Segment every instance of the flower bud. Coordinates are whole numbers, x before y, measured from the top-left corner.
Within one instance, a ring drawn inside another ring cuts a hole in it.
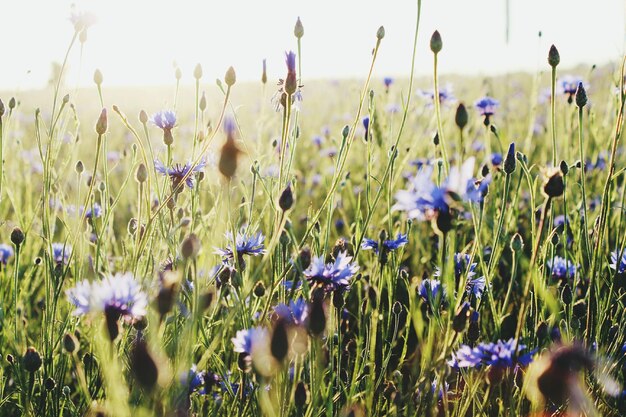
[[[304,30],[300,17],[298,17],[294,29],[294,34],[296,38],[300,39],[302,38],[304,34]]]
[[[199,102],[199,108],[201,112],[205,111],[207,106],[207,102],[206,97],[204,91]]]
[[[289,344],[287,332],[287,323],[281,319],[276,322],[274,326],[270,343],[270,350],[272,355],[277,361],[282,362],[287,355],[289,348]]]
[[[261,80],[263,84],[266,84],[267,82],[267,76],[266,63],[266,59],[263,59],[262,67],[262,69],[263,67]]]
[[[432,35],[430,41],[430,47],[431,51],[435,54],[438,54],[442,49],[442,41],[440,33],[436,30],[435,30]]]
[[[576,92],[575,101],[576,99],[576,105],[580,108],[584,107],[587,103],[588,99],[587,100],[587,96],[583,83],[581,83],[583,82],[579,83]]]
[[[99,135],[103,135],[106,133],[108,125],[106,108],[103,108],[100,115],[95,128],[97,134]]]
[[[25,236],[23,232],[19,227],[15,227],[12,231],[10,237],[11,242],[17,247],[19,247],[23,242],[25,238]]]
[[[300,380],[297,385],[294,394],[294,402],[297,408],[301,408],[305,406],[309,401],[310,393],[307,384]]]
[[[69,333],[65,333],[63,337],[63,347],[65,351],[71,354],[72,353],[76,351],[79,344],[78,340],[76,338],[73,334]]]
[[[175,70],[175,76],[176,80],[180,80],[182,77],[182,70],[177,66]]]
[[[559,197],[563,195],[564,191],[564,183],[562,173],[559,169],[552,169],[548,174],[543,186],[543,190],[546,196],[553,198]]]
[[[549,48],[548,61],[549,65],[554,68],[559,65],[560,61],[560,55],[555,45],[551,45],[550,50]]]
[[[513,173],[514,172],[516,168],[515,148],[515,144],[513,141],[509,146],[507,154],[505,159],[503,169],[505,173],[509,175]]]
[[[30,373],[34,373],[41,368],[42,364],[42,360],[41,356],[34,347],[29,347],[26,352],[22,358],[22,364],[25,370]]]
[[[16,106],[16,101],[15,97],[11,97],[8,103],[9,110],[12,111]]]
[[[201,63],[200,65],[199,63],[195,66],[193,75],[196,80],[198,80],[202,77],[203,73]]]
[[[260,298],[264,296],[266,292],[266,290],[265,286],[262,281],[258,281],[255,285],[253,289],[253,294],[258,298]]]
[[[569,171],[569,167],[567,163],[563,160],[562,159],[559,166],[560,170],[565,177]]]
[[[462,130],[464,129],[468,122],[468,113],[464,104],[460,103],[457,108],[455,116],[455,122],[458,128]]]
[[[199,238],[193,233],[183,240],[181,247],[181,253],[184,259],[195,259],[200,251],[201,246]]]
[[[102,84],[103,80],[103,76],[102,72],[98,69],[96,69],[94,73],[93,80],[96,85],[99,86]]]
[[[383,39],[385,35],[385,30],[383,26],[380,26],[377,31],[376,36],[379,41]]]
[[[292,192],[290,183],[287,186],[281,194],[278,201],[279,206],[283,212],[288,210],[293,206],[294,200],[293,192]]]
[[[225,82],[228,87],[230,87],[235,84],[236,80],[236,74],[234,69],[231,65],[226,72],[224,79]]]
[[[159,375],[157,364],[149,352],[145,341],[136,341],[130,353],[130,368],[137,382],[145,389],[149,390],[154,387],[158,379],[158,373]]]
[[[468,302],[464,302],[458,310],[455,315],[453,319],[452,327],[455,332],[460,333],[464,331],[467,325],[470,314],[470,305]]]
[[[147,113],[143,110],[141,110],[139,114],[139,119],[140,123],[144,124],[145,125],[148,121],[148,117]]]
[[[148,176],[148,171],[145,164],[144,163],[140,163],[136,171],[136,175],[135,177],[136,179],[140,184],[145,182],[147,180]]]
[[[510,246],[510,247],[513,252],[518,252],[522,250],[524,245],[524,243],[522,237],[519,233],[515,233],[511,239]]]

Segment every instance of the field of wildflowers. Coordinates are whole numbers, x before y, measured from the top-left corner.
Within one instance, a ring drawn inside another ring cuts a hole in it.
[[[432,63],[432,79],[395,79],[376,76],[376,57],[386,40],[384,27],[372,31],[371,67],[365,81],[303,81],[299,60],[305,28],[299,18],[294,29],[293,50],[285,53],[285,73],[274,81],[263,70],[259,84],[241,84],[231,66],[216,85],[204,79],[200,65],[192,74],[174,73],[172,89],[136,92],[130,102],[124,90],[107,89],[105,73],[95,72],[93,89],[77,92],[58,80],[51,91],[0,98],[0,416],[413,416],[618,416],[626,414],[625,378],[626,190],[623,140],[624,65],[578,68],[573,76],[561,71],[557,47],[546,51],[545,73],[439,80],[437,58],[446,45],[438,31],[431,36]],[[75,34],[68,48],[82,47],[91,21],[87,15],[74,15]],[[185,76],[193,77],[194,89],[179,86]],[[154,107],[167,94],[170,108]],[[419,6],[414,39],[420,35]]]

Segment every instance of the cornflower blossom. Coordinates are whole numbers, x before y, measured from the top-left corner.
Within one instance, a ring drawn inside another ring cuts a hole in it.
[[[300,326],[305,324],[308,318],[309,310],[308,302],[304,298],[300,297],[298,299],[292,300],[287,304],[282,303],[274,307],[274,312],[278,318],[285,321],[289,324],[297,326]]]
[[[164,144],[168,146],[172,145],[173,141],[172,130],[176,125],[176,114],[172,111],[167,110],[165,111],[161,111],[154,114],[151,119],[151,122],[156,126],[163,130],[163,140]]]
[[[68,244],[62,243],[52,243],[52,258],[56,264],[67,264],[72,253],[72,246]]]
[[[318,285],[326,291],[347,291],[350,287],[350,278],[360,269],[356,263],[352,263],[352,257],[348,256],[346,252],[340,252],[337,256],[335,262],[325,263],[323,256],[315,257],[312,261],[308,269],[302,272],[311,285]]]
[[[572,260],[567,260],[556,255],[553,259],[547,261],[547,265],[550,271],[551,276],[556,279],[563,280],[574,277],[577,271],[577,267]]]
[[[575,95],[578,88],[579,84],[584,83],[581,77],[570,75],[565,75],[559,79],[558,83],[559,89],[561,94],[567,96],[568,103],[572,103]]]
[[[237,331],[236,336],[230,339],[234,346],[233,351],[238,353],[242,353],[251,354],[255,346],[255,344],[261,341],[267,340],[269,334],[267,329],[263,327],[253,327],[253,328],[242,330]]]
[[[156,171],[170,178],[172,182],[172,186],[174,189],[178,188],[181,182],[187,176],[185,183],[191,190],[195,184],[195,175],[203,170],[206,165],[206,161],[204,158],[195,166],[189,161],[183,165],[179,164],[176,164],[169,168],[156,158],[154,162]],[[192,174],[189,174],[190,170]]]
[[[0,244],[0,261],[3,265],[7,264],[9,259],[14,256],[14,251],[13,249],[10,245],[2,243],[4,244]]]
[[[261,232],[257,232],[254,236],[253,234],[248,235],[245,233],[245,229],[242,229],[237,235],[235,243],[234,241],[235,250],[233,251],[232,245],[222,249],[220,248],[216,248],[216,253],[227,259],[234,259],[235,252],[241,262],[243,255],[258,256],[265,253],[264,244],[263,244],[265,237]],[[226,232],[225,236],[228,242],[232,244],[233,242],[233,236],[231,232]]]
[[[90,220],[94,218],[99,218],[103,215],[103,210],[99,203],[95,202],[92,207],[88,207],[85,213],[85,218]],[[85,209],[82,205],[79,211],[82,214]]]
[[[398,233],[396,239],[386,240],[383,241],[383,250],[389,252],[394,251],[408,243],[408,239],[406,234],[402,234]],[[379,241],[367,238],[365,238],[360,246],[364,250],[373,250],[377,255],[379,252]]]
[[[198,371],[197,367],[194,363],[187,374],[183,376],[182,380],[182,384],[188,387],[188,394],[191,394],[199,388],[204,386],[206,373],[205,371]],[[198,393],[203,394],[205,393],[204,387]]]
[[[451,208],[450,204],[458,197],[462,200],[470,202],[481,203],[488,190],[491,178],[487,177],[482,180],[478,181],[472,176],[474,168],[475,159],[473,157],[465,161],[461,167],[452,167],[447,178],[439,186],[432,180],[433,166],[427,165],[422,167],[410,181],[408,190],[400,190],[395,195],[396,203],[391,209],[407,212],[409,218],[423,220],[435,218],[441,213],[448,214]]]
[[[449,84],[439,89],[439,103],[442,105],[446,105],[455,103],[456,99],[453,93],[453,90],[450,84]],[[418,95],[427,100],[428,100],[427,107],[433,107],[435,103],[435,92],[432,90],[417,90]]]
[[[483,366],[489,366],[503,370],[503,369],[514,368],[518,366],[526,366],[532,362],[532,356],[536,353],[536,349],[519,356],[520,351],[525,350],[526,346],[520,344],[518,347],[516,339],[512,338],[507,341],[498,340],[496,343],[481,343],[477,346],[473,348],[467,345],[462,345],[456,352],[452,354],[452,359],[447,363],[454,368],[479,368]]]
[[[499,106],[499,101],[495,99],[488,96],[485,96],[475,102],[475,106],[484,118],[484,125],[489,126],[490,124],[490,118],[494,115],[496,110]]]
[[[132,273],[128,273],[110,275],[99,281],[92,282],[85,280],[78,282],[76,286],[65,292],[69,300],[75,306],[74,315],[85,315],[95,312],[104,312],[118,317],[122,317],[128,320],[141,318],[146,315],[148,300],[146,293],[142,290]]]
[[[618,250],[616,250],[611,253],[611,261],[610,268],[614,270],[617,274],[622,274],[626,272],[626,250],[622,250],[621,254],[622,255],[618,254]]]
[[[370,136],[369,137],[370,131],[369,132],[370,124],[370,118],[369,116],[365,116],[362,121],[364,129],[364,139],[366,142],[368,141]]]
[[[423,300],[428,303],[433,304],[437,304],[441,302],[445,298],[446,294],[445,288],[441,282],[437,279],[423,279],[418,288],[418,293]]]
[[[384,77],[383,82],[387,91],[389,90],[389,88],[393,83],[393,78],[389,77]]]

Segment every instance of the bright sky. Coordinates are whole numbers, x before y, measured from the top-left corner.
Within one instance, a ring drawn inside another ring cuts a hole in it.
[[[98,21],[89,31],[81,61],[79,47],[71,53],[69,81],[71,85],[92,83],[93,72],[97,67],[103,72],[106,85],[174,84],[174,61],[183,69],[183,82],[191,83],[193,68],[198,61],[203,66],[205,81],[222,77],[228,66],[233,65],[240,80],[260,80],[262,58],[268,58],[268,78],[273,81],[284,75],[284,51],[297,48],[292,28],[299,15],[305,27],[303,42],[303,79],[361,77],[366,74],[377,28],[384,24],[386,31],[375,76],[401,76],[409,73],[416,4],[414,0],[168,0],[14,0],[4,2],[0,16],[2,62],[0,66],[0,89],[20,90],[44,86],[50,75],[51,62],[62,60],[73,31],[69,18],[72,3],[97,15]],[[505,0],[423,0],[417,71],[420,75],[432,73],[432,61],[427,41],[435,28],[441,32],[444,46],[439,58],[442,71],[466,74],[492,74],[515,70],[534,70],[539,65],[544,66],[549,44],[557,44],[563,67],[584,63],[590,65],[619,60],[626,48],[626,4],[619,0],[510,0],[510,43],[505,44]],[[537,35],[540,30],[544,33],[540,40]]]

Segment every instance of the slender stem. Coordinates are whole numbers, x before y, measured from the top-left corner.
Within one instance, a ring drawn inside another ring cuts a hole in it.
[[[583,221],[582,219],[581,226],[583,230],[583,242],[585,246],[585,260],[588,261],[590,247],[587,224],[588,220],[587,215],[586,190],[584,149],[583,144],[583,108],[579,106],[578,113],[578,123],[579,151],[579,155],[582,166],[580,172],[580,176],[582,191]]]
[[[555,111],[556,101],[555,93],[556,79],[556,66],[553,66],[551,73],[551,116],[552,138],[553,151],[552,156],[552,166],[556,168],[557,160],[556,135]]]
[[[449,163],[447,155],[446,147],[441,116],[439,93],[437,65],[438,63],[438,54],[434,52],[434,98],[437,122],[439,142],[441,146],[443,160],[445,171],[446,177],[449,172]]]

